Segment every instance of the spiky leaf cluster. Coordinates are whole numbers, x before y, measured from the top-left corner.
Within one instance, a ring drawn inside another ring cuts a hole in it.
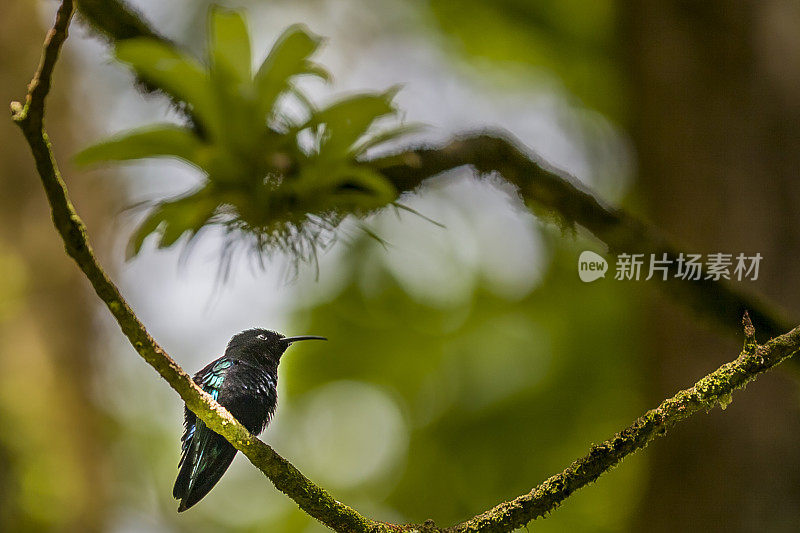
[[[118,43],[115,53],[119,60],[130,65],[142,78],[185,105],[192,122],[187,125],[161,124],[127,132],[88,148],[75,157],[81,164],[158,157],[178,158],[201,170],[206,178],[200,187],[176,198],[158,202],[132,236],[128,254],[136,255],[149,235],[158,234],[158,247],[169,247],[186,235],[189,243],[201,229],[215,223],[250,236],[260,251],[275,245],[306,252],[323,228],[335,226],[346,214],[362,215],[396,200],[396,190],[381,174],[358,159],[369,149],[408,132],[413,126],[401,126],[375,133],[375,121],[397,113],[392,101],[397,90],[349,95],[319,109],[297,88],[297,80],[304,75],[330,80],[326,70],[310,59],[322,42],[303,25],[292,25],[282,33],[259,68],[252,71],[250,39],[244,17],[239,12],[211,9],[207,63],[203,63],[168,44],[142,37]],[[298,119],[286,111],[286,103],[293,101],[303,110]]]

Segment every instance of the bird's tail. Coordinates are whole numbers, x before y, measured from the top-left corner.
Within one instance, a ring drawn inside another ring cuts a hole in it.
[[[191,507],[203,498],[217,483],[232,462],[237,450],[221,436],[206,427],[201,420],[197,420],[196,427],[189,444],[181,461],[181,467],[173,489],[173,496],[180,501],[178,512],[182,512]]]

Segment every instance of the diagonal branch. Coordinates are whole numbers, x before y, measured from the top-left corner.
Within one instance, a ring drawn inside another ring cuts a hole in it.
[[[589,190],[572,177],[552,168],[535,156],[525,153],[516,140],[510,139],[505,131],[459,137],[440,147],[412,149],[367,163],[378,167],[400,192],[412,191],[431,176],[463,166],[469,166],[481,173],[497,172],[506,180],[517,187],[522,198],[532,208],[553,215],[565,226],[581,225],[606,244],[612,253],[641,253],[661,258],[665,253],[674,265],[680,251],[655,229],[621,209],[605,205]],[[762,303],[759,298],[738,291],[729,282],[705,280],[686,280],[676,277],[673,269],[665,282],[655,277],[653,283],[702,316],[727,329],[728,333],[739,335],[739,330],[735,326],[744,312],[748,310],[759,333],[768,339],[788,330],[793,326],[782,314]]]
[[[724,408],[731,400],[731,394],[800,350],[800,327],[759,346],[749,316],[745,314],[745,345],[738,358],[698,381],[692,388],[681,391],[638,419],[633,424],[604,443],[592,447],[588,454],[526,494],[497,506],[461,524],[448,528],[438,528],[431,520],[421,525],[394,525],[368,519],[340,502],[304,476],[270,447],[252,435],[209,395],[203,392],[151,337],[97,261],[88,240],[86,229],[70,202],[65,185],[59,173],[43,124],[44,106],[53,70],[73,12],[72,0],[63,0],[53,30],[48,33],[41,63],[30,85],[25,105],[15,102],[11,104],[13,119],[20,127],[29,144],[52,211],[53,222],[64,242],[67,253],[75,260],[139,354],[160,374],[194,412],[213,430],[222,435],[238,449],[282,491],[294,500],[306,512],[338,532],[383,533],[401,531],[468,533],[484,532],[507,533],[552,510],[577,490],[592,482],[627,456],[643,448],[676,424],[696,413],[709,410],[719,404]],[[631,222],[617,212],[609,219],[594,198],[531,162],[528,171],[542,179],[522,181],[524,174],[515,174],[504,162],[515,165],[515,158],[528,158],[505,150],[511,145],[500,139],[488,137],[482,141],[496,142],[500,151],[492,166],[458,142],[439,151],[450,158],[443,164],[435,151],[427,153],[423,150],[396,158],[384,171],[405,190],[415,187],[423,178],[425,162],[428,170],[446,166],[460,160],[484,172],[492,167],[520,186],[524,195],[530,194],[539,201],[568,209],[570,195],[578,194],[582,201],[574,211],[575,217],[613,236],[616,225],[624,227]],[[593,206],[588,213],[582,213],[583,207]]]
[[[745,313],[743,321],[745,328],[745,344],[737,359],[723,365],[697,382],[693,387],[679,392],[639,418],[630,426],[601,444],[592,446],[587,455],[574,462],[562,472],[549,478],[530,492],[515,499],[501,504],[451,529],[452,533],[483,532],[508,532],[550,512],[577,490],[591,483],[629,455],[645,447],[657,437],[664,436],[669,429],[698,412],[707,412],[718,404],[725,409],[731,401],[733,392],[743,388],[757,377],[800,351],[800,326],[759,346],[755,340],[755,331],[749,316]]]
[[[54,27],[48,34],[41,63],[30,85],[25,105],[15,102],[11,106],[14,120],[21,128],[29,144],[51,208],[53,223],[63,239],[67,253],[72,257],[89,280],[98,296],[107,306],[134,348],[168,383],[194,412],[213,430],[222,435],[239,450],[281,490],[297,502],[303,510],[337,531],[377,531],[374,522],[363,517],[349,507],[338,502],[327,492],[313,483],[269,446],[252,435],[221,406],[195,384],[190,377],[151,337],[98,262],[90,245],[85,227],[71,203],[64,183],[58,170],[47,135],[43,127],[44,106],[52,74],[61,46],[66,38],[73,7],[72,0],[64,0],[59,9]]]

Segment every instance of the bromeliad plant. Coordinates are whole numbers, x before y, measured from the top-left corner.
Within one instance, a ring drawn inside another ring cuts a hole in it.
[[[301,76],[314,76],[330,81],[326,70],[310,59],[322,41],[300,24],[285,29],[260,67],[252,73],[250,38],[242,14],[216,8],[211,11],[207,66],[164,42],[142,37],[118,43],[115,57],[131,66],[141,78],[183,104],[191,120],[187,126],[165,124],[127,132],[88,148],[75,157],[80,164],[158,157],[178,158],[202,171],[206,179],[201,186],[179,197],[158,202],[133,235],[128,249],[129,257],[138,253],[149,234],[159,235],[158,247],[170,247],[186,234],[190,243],[205,226],[216,225],[251,236],[259,252],[272,247],[287,248],[301,257],[313,251],[315,240],[349,214],[362,215],[396,201],[397,191],[379,172],[359,160],[366,151],[417,128],[412,125],[402,125],[376,132],[375,121],[397,113],[392,103],[396,87],[382,93],[363,93],[344,97],[323,108],[316,108],[295,84]],[[293,118],[287,110],[292,99],[302,110],[301,118]]]

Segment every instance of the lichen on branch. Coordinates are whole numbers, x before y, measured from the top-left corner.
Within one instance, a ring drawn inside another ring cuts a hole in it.
[[[293,466],[262,441],[253,436],[221,406],[195,384],[191,378],[152,338],[99,263],[90,245],[86,229],[70,201],[43,126],[45,99],[49,90],[51,77],[73,13],[73,1],[64,0],[59,8],[53,29],[48,33],[41,62],[32,82],[24,105],[14,101],[11,106],[13,119],[21,129],[30,147],[51,208],[53,223],[64,241],[65,249],[89,280],[98,296],[106,305],[133,347],[183,399],[187,406],[212,429],[222,435],[272,480],[276,487],[291,497],[310,515],[339,531],[373,531],[373,523],[349,507],[337,501],[327,492],[309,480]]]

